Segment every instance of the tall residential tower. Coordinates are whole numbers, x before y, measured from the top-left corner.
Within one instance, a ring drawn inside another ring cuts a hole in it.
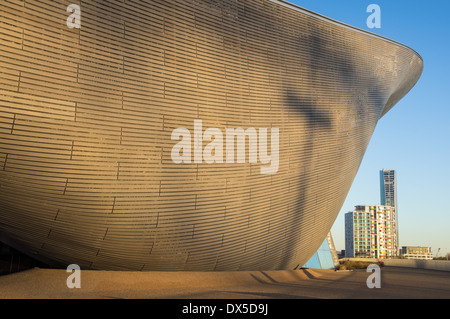
[[[363,205],[355,206],[355,211],[345,214],[345,233],[346,257],[361,257],[384,258],[394,257],[398,255],[399,249],[398,226],[397,193],[397,189],[396,174],[395,170],[380,170],[380,187],[381,205]]]
[[[380,189],[381,205],[390,206],[395,209],[395,213],[396,219],[395,221],[397,226],[396,229],[396,239],[397,243],[399,242],[398,225],[398,213],[397,190],[397,176],[395,170],[386,170],[382,169],[384,170],[380,170]]]
[[[358,205],[353,212],[346,213],[345,218],[345,245],[346,257],[388,258],[398,256],[398,247],[396,213],[394,207],[381,205]]]
[[[397,209],[397,193],[396,170],[386,170],[382,169],[384,170],[380,170],[380,187],[381,205],[391,206]]]

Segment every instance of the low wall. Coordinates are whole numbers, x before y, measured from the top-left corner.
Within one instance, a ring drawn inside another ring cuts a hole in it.
[[[383,261],[385,266],[406,267],[412,268],[429,269],[448,271],[450,271],[450,261],[442,260],[423,260],[401,259],[385,259]]]
[[[364,262],[370,262],[377,263],[378,261],[378,259],[376,258],[352,258],[348,257],[339,259],[340,262],[346,261],[350,261],[357,262],[357,261]]]

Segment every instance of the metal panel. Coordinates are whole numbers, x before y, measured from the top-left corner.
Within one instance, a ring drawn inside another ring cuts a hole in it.
[[[69,29],[66,25],[66,0],[17,1],[1,1],[0,47],[0,239],[12,246],[41,260],[62,265],[78,263],[82,268],[144,270],[211,270],[292,269],[305,263],[318,248],[333,224],[354,178],[375,126],[380,117],[411,89],[422,72],[422,60],[416,52],[400,44],[338,23],[285,3],[262,0],[230,1],[226,0],[84,1],[81,5],[81,29]],[[279,166],[276,174],[260,174],[261,163],[196,163],[175,164],[171,157],[173,130],[181,127],[193,132],[195,120],[202,120],[203,128],[217,128],[223,132],[228,128],[279,128]]]

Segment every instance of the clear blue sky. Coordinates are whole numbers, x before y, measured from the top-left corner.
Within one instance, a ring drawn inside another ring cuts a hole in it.
[[[440,257],[450,251],[450,84],[450,0],[425,1],[409,0],[374,0],[370,1],[358,0],[289,0],[289,2],[333,19],[389,38],[409,46],[420,54],[424,61],[424,72],[416,85],[398,104],[379,121],[352,187],[331,231],[338,250],[345,248],[344,223],[344,214],[360,204],[380,204],[379,177],[379,169],[393,169],[397,171],[400,245],[431,246],[434,254],[440,248]],[[366,12],[367,5],[374,3],[381,7],[381,29],[369,29],[366,24],[367,17],[371,14]]]

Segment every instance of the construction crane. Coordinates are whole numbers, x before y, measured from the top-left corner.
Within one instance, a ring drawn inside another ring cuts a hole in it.
[[[439,247],[436,253],[435,258],[436,259],[437,259],[440,251],[440,249]]]

